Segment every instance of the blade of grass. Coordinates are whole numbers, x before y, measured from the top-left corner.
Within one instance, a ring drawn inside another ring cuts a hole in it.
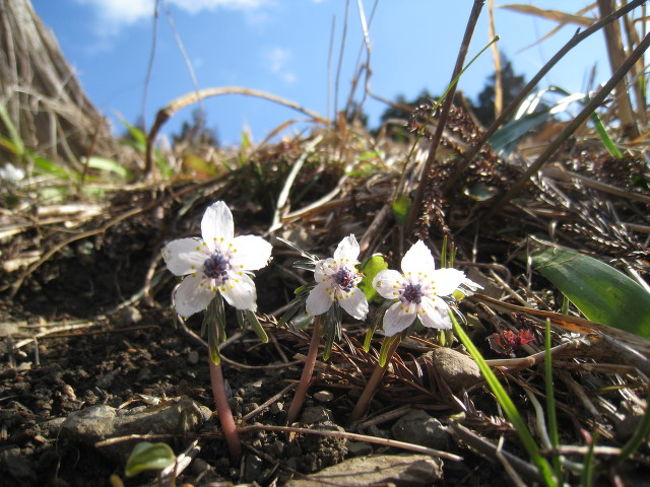
[[[597,442],[598,438],[598,432],[594,431],[591,441],[589,445],[589,449],[584,459],[583,464],[583,470],[581,476],[581,487],[592,487],[595,475],[595,461],[594,448]]]
[[[547,412],[548,429],[550,432],[550,439],[552,447],[557,450],[559,446],[559,436],[554,392],[553,373],[551,347],[552,349],[551,334],[551,322],[547,318],[545,330],[545,385]],[[559,454],[553,454],[552,462],[556,479],[562,479],[562,467]]]
[[[541,456],[539,448],[532,436],[518,410],[496,376],[492,371],[480,352],[458,322],[452,311],[449,315],[452,322],[454,331],[461,342],[467,349],[472,357],[476,362],[482,374],[496,398],[499,404],[514,427],[524,447],[534,463],[537,467],[540,474],[547,486],[558,486],[550,466],[544,457]]]

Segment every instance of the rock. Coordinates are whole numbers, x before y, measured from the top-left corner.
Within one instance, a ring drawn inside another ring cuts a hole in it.
[[[335,398],[332,392],[326,390],[322,390],[317,392],[313,394],[314,399],[320,402],[326,403],[331,401]]]
[[[449,437],[442,424],[437,420],[422,410],[414,410],[399,418],[391,429],[392,435],[397,440],[416,444],[440,450],[445,450],[448,446]]]
[[[23,454],[19,448],[15,447],[2,451],[0,458],[2,463],[6,469],[15,480],[16,481],[13,485],[34,485],[37,479],[37,474],[33,464],[28,455]],[[8,485],[12,485],[10,481]]]
[[[482,380],[482,376],[478,366],[471,357],[450,348],[442,347],[427,353],[423,356],[430,360],[437,371],[440,377],[450,388],[452,392],[457,393],[473,385]]]
[[[194,365],[198,364],[199,360],[199,354],[196,350],[192,350],[188,352],[187,360],[190,365]]]
[[[310,475],[310,480],[302,479],[295,479],[286,483],[286,487],[318,487],[331,482],[337,485],[356,486],[379,485],[394,485],[398,487],[407,487],[430,486],[442,479],[442,463],[440,459],[425,455],[414,455],[382,455],[352,458],[314,474]]]
[[[106,405],[94,406],[77,411],[69,415],[62,424],[61,431],[68,439],[92,447],[99,441],[114,437],[135,434],[176,434],[194,431],[210,418],[211,413],[209,409],[196,403],[187,397],[177,402],[171,402],[162,406],[146,407],[135,408],[131,410],[118,410]],[[127,441],[99,448],[101,453],[113,460],[125,461],[137,441]]]
[[[368,443],[355,441],[349,441],[347,445],[348,449],[348,454],[351,456],[362,456],[371,454],[373,450],[372,446]]]
[[[304,424],[313,424],[327,422],[332,422],[332,414],[330,410],[324,407],[320,406],[315,406],[313,407],[306,407],[303,412],[300,418],[300,422]]]
[[[135,306],[129,306],[122,309],[119,313],[118,318],[121,322],[121,326],[130,326],[134,325],[138,323],[142,320],[142,314]]]
[[[257,480],[261,480],[262,474],[264,467],[264,462],[260,457],[256,455],[251,454],[246,456],[244,462],[244,468],[243,479],[245,482],[249,482]]]
[[[96,382],[97,386],[102,389],[108,389],[111,385],[118,374],[120,370],[115,369],[99,377]]]

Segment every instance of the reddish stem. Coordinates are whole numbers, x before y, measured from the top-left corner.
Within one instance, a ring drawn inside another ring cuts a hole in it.
[[[287,423],[290,424],[294,422],[302,408],[306,395],[308,389],[310,385],[318,353],[321,337],[321,315],[314,317],[312,336],[309,350],[303,368],[302,374],[287,415]]]
[[[229,450],[231,458],[234,462],[238,462],[241,456],[241,445],[235,422],[233,416],[227,397],[223,375],[221,366],[214,364],[210,358],[208,358],[211,382],[212,391],[224,437],[225,437]]]
[[[359,420],[366,412],[379,384],[383,378],[394,353],[401,341],[401,337],[400,337],[394,341],[388,352],[385,364],[381,367],[378,363],[365,387],[354,408],[351,415],[352,422]]]

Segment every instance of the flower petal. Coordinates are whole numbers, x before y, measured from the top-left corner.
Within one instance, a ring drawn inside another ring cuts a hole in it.
[[[338,300],[341,307],[352,317],[359,320],[364,320],[368,314],[369,306],[364,292],[355,287],[344,297],[343,297]]]
[[[236,237],[232,241],[231,252],[231,264],[235,270],[239,271],[244,270],[257,270],[267,265],[271,255],[272,245],[261,237],[252,235],[244,235]]]
[[[207,248],[202,240],[198,238],[183,238],[169,242],[162,250],[162,256],[169,270],[176,275],[184,275],[192,273],[202,268],[204,261],[209,255]]]
[[[257,299],[255,284],[249,276],[243,273],[236,273],[230,272],[223,286],[218,287],[221,294],[230,305],[238,309],[256,311],[257,307],[256,299]]]
[[[421,304],[421,311],[417,316],[425,327],[440,329],[452,329],[452,324],[448,314],[449,312],[449,307],[442,299],[436,298],[431,298],[423,297]]]
[[[355,236],[351,234],[343,239],[342,239],[334,253],[333,256],[335,260],[340,261],[344,260],[351,263],[355,264],[359,261],[357,259],[360,252],[360,248]]]
[[[418,240],[404,255],[401,261],[401,268],[404,274],[431,273],[435,268],[435,262],[432,254],[430,250],[422,240]]]
[[[329,284],[325,282],[318,283],[315,288],[310,291],[306,301],[306,310],[309,315],[314,316],[320,315],[324,313],[329,309],[333,302],[333,299],[329,292]]]
[[[314,275],[315,280],[318,284],[335,273],[335,261],[331,258],[326,259],[318,261],[315,266]]]
[[[372,284],[373,286],[381,296],[387,299],[397,299],[399,295],[399,288],[407,284],[404,278],[398,271],[392,270],[381,270],[375,277]]]
[[[462,271],[451,268],[442,268],[436,270],[429,276],[433,287],[433,293],[440,296],[446,296],[451,294],[466,280],[465,275]]]
[[[408,328],[412,324],[415,319],[416,315],[414,312],[409,312],[409,308],[403,305],[402,301],[398,301],[389,308],[386,312],[383,319],[383,329],[386,336],[392,336]]]
[[[227,205],[222,201],[217,201],[207,208],[202,218],[201,225],[202,238],[206,243],[209,249],[213,251],[217,249],[217,244],[221,242],[229,242],[234,237],[234,224],[232,214]]]
[[[190,275],[183,280],[175,289],[172,297],[175,308],[178,314],[184,317],[188,317],[200,311],[204,310],[215,296],[214,292],[208,285],[209,281],[204,279],[201,275]]]

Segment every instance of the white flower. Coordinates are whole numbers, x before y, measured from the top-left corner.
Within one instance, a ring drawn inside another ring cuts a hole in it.
[[[356,287],[363,278],[356,268],[357,260],[360,250],[359,245],[355,237],[351,234],[340,242],[332,258],[317,261],[314,273],[317,284],[307,297],[306,308],[308,314],[315,316],[325,313],[336,300],[344,310],[353,317],[360,320],[365,319],[369,308],[367,300],[362,290]]]
[[[386,311],[383,321],[383,330],[388,337],[407,329],[417,317],[426,328],[450,329],[452,324],[448,314],[450,306],[439,296],[448,296],[458,289],[466,293],[482,287],[468,279],[462,271],[450,268],[435,269],[435,262],[430,250],[422,241],[417,241],[404,255],[401,262],[402,274],[394,270],[384,270],[379,272],[373,280],[373,286],[383,298],[397,301]]]
[[[15,167],[12,163],[7,162],[4,167],[0,168],[0,178],[10,183],[15,184],[19,183],[23,179],[25,178],[25,173],[23,169]]]
[[[232,214],[227,205],[222,201],[217,201],[206,209],[201,222],[202,239],[196,238],[183,238],[172,241],[163,248],[162,254],[169,270],[176,275],[188,275],[175,290],[173,295],[175,308],[179,315],[187,317],[206,308],[218,291],[229,304],[238,309],[256,311],[256,287],[249,275],[253,271],[266,266],[270,258],[272,245],[260,237],[251,235],[234,237],[234,226]]]

